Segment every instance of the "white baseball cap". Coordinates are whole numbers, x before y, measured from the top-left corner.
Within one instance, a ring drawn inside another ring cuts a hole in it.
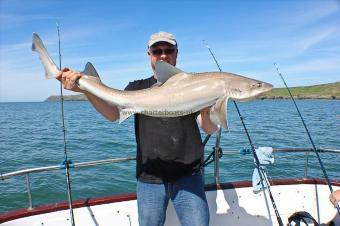
[[[155,33],[151,35],[148,44],[148,48],[149,48],[156,43],[161,42],[166,42],[172,45],[177,45],[177,43],[174,35],[170,33],[162,31]]]

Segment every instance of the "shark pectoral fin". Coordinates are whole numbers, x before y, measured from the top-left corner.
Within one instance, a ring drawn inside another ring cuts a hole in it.
[[[157,81],[161,83],[163,83],[165,82],[174,75],[179,73],[183,72],[183,71],[163,61],[157,61],[156,64],[156,69]]]
[[[99,75],[94,67],[92,63],[88,62],[86,63],[88,64],[86,64],[83,72],[80,72],[83,74],[96,77],[99,77]]]
[[[214,124],[219,125],[226,129],[228,129],[227,118],[227,104],[229,97],[224,96],[223,98],[218,99],[216,103],[211,107],[210,112],[210,119]]]
[[[119,124],[126,120],[128,118],[132,115],[136,113],[137,113],[136,110],[128,108],[124,108],[126,109],[120,109],[119,114],[120,114],[119,123]]]

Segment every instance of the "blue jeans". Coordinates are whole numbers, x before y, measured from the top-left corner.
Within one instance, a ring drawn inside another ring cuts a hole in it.
[[[166,211],[168,205],[169,199],[171,199],[177,215],[182,226],[209,226],[209,211],[204,189],[204,180],[201,173],[196,173],[196,174],[184,177],[174,182],[169,183],[157,184],[146,183],[139,181],[137,183],[137,194],[138,212],[139,226],[163,226],[165,221]]]

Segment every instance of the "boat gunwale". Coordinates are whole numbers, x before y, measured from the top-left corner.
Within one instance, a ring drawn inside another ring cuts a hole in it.
[[[25,208],[7,212],[5,213],[0,213],[0,223],[8,222],[9,221],[31,216],[43,214],[53,212],[65,210],[69,209],[69,203],[65,201],[52,204],[46,204],[38,206],[32,209]],[[92,206],[112,203],[135,200],[137,199],[137,194],[133,192],[131,193],[126,193],[96,198],[92,198],[77,200],[72,203],[73,208],[79,208]],[[307,184],[327,185],[325,179],[315,178],[289,178],[287,179],[275,179],[270,182],[272,186],[286,185]],[[252,187],[252,181],[236,181],[234,182],[230,182],[222,183],[218,186],[215,184],[207,184],[205,187],[205,191],[213,191],[219,189],[224,189],[222,190],[241,188]],[[334,186],[340,186],[340,180],[332,180],[331,183]]]

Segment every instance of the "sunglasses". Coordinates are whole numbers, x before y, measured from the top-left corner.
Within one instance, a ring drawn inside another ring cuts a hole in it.
[[[176,51],[175,50],[174,48],[170,48],[168,49],[163,49],[165,50],[159,49],[155,49],[151,50],[152,55],[159,56],[163,55],[161,54],[170,55],[172,54]]]

